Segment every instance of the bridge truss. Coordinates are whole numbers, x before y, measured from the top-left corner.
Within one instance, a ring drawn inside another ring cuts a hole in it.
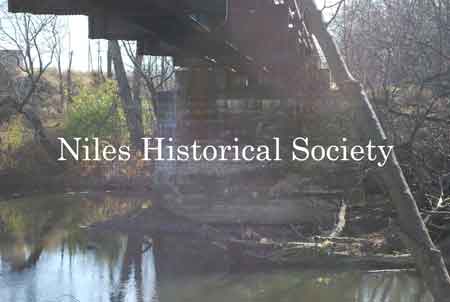
[[[231,84],[237,78],[246,79],[240,83],[248,89],[266,91],[285,96],[295,96],[311,89],[317,80],[318,62],[317,50],[303,18],[296,10],[294,1],[290,0],[132,0],[125,1],[114,0],[9,0],[9,8],[11,12],[26,12],[35,14],[84,15],[89,16],[89,37],[95,39],[124,40],[136,40],[140,54],[173,57],[176,65],[184,67],[207,66],[223,71]]]

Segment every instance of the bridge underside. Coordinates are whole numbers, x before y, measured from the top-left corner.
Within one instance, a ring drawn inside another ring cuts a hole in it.
[[[227,78],[246,79],[240,82],[246,89],[255,91],[266,90],[278,95],[296,96],[310,90],[318,75],[318,56],[310,35],[301,17],[294,13],[293,5],[290,0],[153,0],[149,1],[135,0],[122,1],[92,0],[9,0],[9,10],[13,12],[27,12],[37,14],[73,15],[80,14],[89,16],[89,38],[117,40],[134,40],[138,42],[138,47],[140,54],[159,56],[173,56],[176,66],[191,67],[205,66],[221,70],[227,74]]]
[[[177,85],[176,91],[161,91],[157,98],[159,137],[173,137],[177,144],[190,144],[194,139],[203,144],[229,144],[236,136],[242,145],[270,144],[275,136],[282,139],[281,149],[289,150],[289,139],[307,132],[320,132],[325,123],[313,124],[324,119],[322,115],[311,112],[309,104],[313,102],[320,107],[325,106],[311,96],[321,89],[327,88],[320,73],[317,51],[301,15],[293,13],[293,3],[289,0],[122,0],[43,0],[38,3],[34,0],[9,0],[9,11],[39,14],[81,14],[89,16],[90,37],[117,40],[135,40],[142,55],[172,56],[176,65],[182,67],[175,74]],[[340,183],[341,175],[341,167],[309,164],[299,167],[288,167],[297,171],[286,175],[287,165],[261,163],[257,161],[221,163],[222,162],[197,161],[158,163],[155,167],[154,187],[161,191],[162,198],[171,209],[199,221],[229,223],[243,222],[256,223],[311,223],[318,217],[328,226],[332,224],[346,185]],[[338,105],[333,103],[331,112],[336,113]],[[337,184],[331,187],[333,175]]]

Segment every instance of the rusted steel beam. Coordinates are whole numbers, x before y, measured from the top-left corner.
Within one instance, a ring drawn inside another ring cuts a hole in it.
[[[112,12],[119,12],[123,15],[173,15],[175,11],[180,14],[201,14],[208,15],[215,18],[225,19],[227,10],[227,0],[153,0],[149,1],[135,0],[124,1],[120,0],[46,0],[39,1],[31,0],[8,0],[8,7],[11,12],[24,12],[36,14],[45,14],[72,15],[81,14],[86,15],[98,9],[98,7],[105,6]],[[154,11],[155,6],[160,9]]]
[[[57,14],[89,14],[90,28],[90,37],[120,40],[139,40],[139,49],[143,54],[162,55],[202,59],[211,64],[219,65],[231,71],[246,74],[252,82],[260,82],[284,91],[295,90],[298,85],[289,86],[298,70],[303,70],[304,59],[311,53],[310,37],[306,30],[302,20],[294,20],[286,1],[276,5],[273,0],[139,0],[43,0],[37,4],[35,0],[9,0],[10,10],[16,12],[48,13]]]
[[[229,15],[227,26],[227,36],[239,49],[241,53],[252,57],[256,65],[263,65],[270,71],[269,78],[269,82],[275,83],[275,85],[290,94],[299,88],[299,82],[301,82],[299,70],[304,71],[304,65],[307,60],[307,56],[311,54],[311,48],[309,44],[300,39],[305,27],[304,23],[300,20],[296,20],[291,8],[286,1],[281,3],[275,4],[273,0],[252,0],[246,1],[230,0]],[[309,41],[310,37],[304,34],[304,39]]]
[[[91,8],[91,1],[87,0],[44,0],[40,1],[30,0],[8,0],[8,8],[10,12],[17,13],[49,14],[64,15],[87,15]]]
[[[102,14],[100,15],[89,15],[89,38],[92,39],[123,40],[141,40],[152,34],[148,29],[141,27],[118,15],[106,14]]]
[[[142,55],[163,56],[168,56],[175,57],[180,55],[181,51],[175,47],[168,44],[155,37],[147,37],[144,39],[137,41],[137,48],[138,54]]]

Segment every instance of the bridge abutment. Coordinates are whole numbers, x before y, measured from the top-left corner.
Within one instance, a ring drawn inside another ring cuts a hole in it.
[[[222,77],[211,69],[204,68],[195,70],[185,69],[177,73],[177,91],[161,93],[171,97],[161,99],[158,108],[166,112],[160,112],[160,136],[174,139],[173,146],[189,145],[196,141],[201,145],[240,145],[267,145],[275,151],[274,137],[279,139],[281,161],[237,160],[181,160],[156,162],[155,177],[155,187],[160,189],[164,204],[176,213],[200,222],[222,223],[283,224],[294,223],[320,225],[322,229],[333,228],[341,202],[351,200],[352,193],[358,190],[356,166],[352,164],[338,164],[331,162],[317,162],[313,161],[297,162],[291,160],[292,140],[300,136],[306,136],[315,144],[337,143],[343,135],[351,140],[354,134],[351,125],[351,108],[344,98],[332,92],[316,97],[275,98],[249,95],[232,98],[233,92],[220,87]]]

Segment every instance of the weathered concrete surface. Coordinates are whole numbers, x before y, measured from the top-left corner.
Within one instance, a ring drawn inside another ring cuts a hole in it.
[[[246,165],[208,163],[210,168],[201,168],[209,166],[204,163],[192,162],[184,165],[179,164],[172,168],[173,177],[163,178],[160,171],[157,178],[160,182],[155,188],[163,190],[162,198],[169,209],[179,215],[188,217],[198,222],[221,223],[285,224],[304,223],[311,223],[323,226],[324,229],[331,229],[336,221],[336,216],[341,203],[347,197],[345,189],[349,184],[344,184],[342,180],[355,184],[351,179],[338,174],[339,170],[327,169],[316,165],[314,169],[296,170],[285,166],[259,167]]]
[[[246,196],[232,200],[206,200],[204,196],[192,195],[186,195],[179,203],[170,202],[167,207],[177,215],[184,216],[198,222],[226,224],[234,223],[241,224],[291,224],[306,223],[318,225],[325,227],[332,226],[335,222],[334,213],[336,213],[339,205],[337,196],[325,197],[314,195],[298,197],[298,199],[271,199],[265,196],[254,198],[251,196]]]
[[[313,223],[323,225],[323,229],[331,229],[336,221],[336,217],[341,202],[350,198],[353,191],[358,190],[358,167],[350,163],[340,164],[329,162],[294,162],[290,160],[291,142],[294,137],[307,136],[316,144],[336,144],[343,137],[347,137],[351,143],[353,136],[351,114],[351,108],[341,96],[332,93],[322,96],[293,99],[222,99],[204,89],[194,89],[194,93],[181,86],[174,98],[172,119],[168,121],[160,120],[162,125],[172,125],[171,132],[165,131],[164,136],[169,134],[182,144],[189,144],[196,140],[204,144],[230,144],[236,136],[242,144],[273,144],[273,137],[280,137],[283,162],[205,161],[193,161],[157,162],[155,167],[154,188],[159,191],[166,206],[174,212],[200,222],[274,224],[299,223]]]

